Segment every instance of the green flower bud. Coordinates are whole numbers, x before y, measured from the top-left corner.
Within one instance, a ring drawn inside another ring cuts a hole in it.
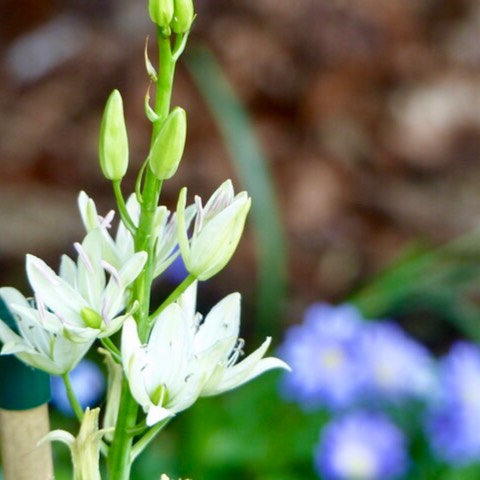
[[[184,33],[190,30],[192,24],[195,16],[194,11],[193,0],[174,0],[174,15],[171,23],[171,27],[174,32],[178,34]]]
[[[128,140],[123,108],[123,102],[120,94],[118,90],[114,90],[111,94],[107,101],[101,124],[99,146],[99,156],[101,169],[105,177],[110,180],[121,180],[124,176],[128,167],[128,160],[129,156],[128,147]]]
[[[169,33],[170,28],[169,25],[173,18],[174,14],[174,4],[173,0],[149,0],[148,8],[150,17],[153,22],[154,23]]]
[[[159,181],[171,178],[175,173],[181,160],[185,146],[187,125],[186,122],[186,112],[182,108],[176,107],[170,114],[164,123],[155,140],[149,156],[149,164],[152,171]]]

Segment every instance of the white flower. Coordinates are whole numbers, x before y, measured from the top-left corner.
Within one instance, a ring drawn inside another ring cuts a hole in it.
[[[25,363],[33,367],[46,371],[51,374],[62,375],[72,370],[84,356],[96,338],[97,331],[93,329],[84,329],[83,336],[84,342],[73,341],[63,335],[63,324],[54,314],[47,311],[40,312],[31,306],[27,299],[16,289],[9,287],[0,288],[0,294],[15,318],[18,335],[4,321],[0,319],[0,340],[4,343],[1,354],[14,354]]]
[[[78,199],[79,210],[87,232],[98,228],[102,233],[102,240],[106,260],[117,268],[125,262],[135,251],[133,237],[121,221],[114,240],[108,231],[115,213],[111,211],[104,217],[98,215],[96,206],[93,199],[89,198],[85,192],[80,192]],[[153,274],[155,278],[168,268],[178,255],[177,240],[177,223],[176,214],[171,212],[164,206],[158,206],[155,212],[153,224],[153,229],[155,237],[154,269]],[[134,225],[138,226],[141,211],[140,206],[135,195],[131,195],[127,202],[127,209]],[[187,228],[190,224],[195,213],[194,206],[189,206],[185,215]]]
[[[251,205],[251,199],[245,191],[235,195],[231,181],[227,179],[214,193],[203,208],[200,197],[195,197],[196,215],[193,233],[189,242],[187,231],[189,227],[186,213],[186,188],[181,190],[177,206],[178,224],[178,240],[182,256],[187,270],[196,278],[200,280],[206,280],[220,271],[229,261],[236,249],[243,231],[247,215]]]
[[[282,361],[275,358],[262,358],[271,342],[270,337],[254,352],[235,366],[244,342],[238,339],[240,320],[240,295],[236,293],[229,295],[216,305],[202,322],[202,316],[195,314],[196,282],[184,294],[179,301],[168,306],[156,319],[147,344],[142,346],[139,338],[136,323],[132,318],[125,322],[122,333],[122,355],[124,368],[132,394],[147,414],[147,424],[152,425],[168,418],[189,407],[201,396],[215,395],[241,385],[268,370],[275,368],[290,368]]]
[[[121,313],[125,309],[128,299],[128,288],[137,277],[146,263],[147,256],[144,251],[132,255],[119,270],[102,258],[102,243],[100,230],[96,229],[88,233],[82,244],[75,244],[78,254],[77,264],[64,254],[61,261],[59,276],[40,259],[32,255],[27,255],[26,267],[28,279],[35,294],[38,309],[41,313],[49,309],[62,321],[65,334],[78,341],[83,342],[86,336],[90,338],[91,330],[95,330],[98,337],[110,336],[120,328],[124,321],[132,312]],[[110,277],[107,282],[107,273]]]

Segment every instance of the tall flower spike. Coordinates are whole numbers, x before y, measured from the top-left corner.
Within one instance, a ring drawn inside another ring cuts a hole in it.
[[[31,366],[55,375],[62,375],[72,370],[89,350],[97,335],[97,331],[92,329],[83,329],[83,342],[72,340],[63,334],[63,325],[61,320],[53,314],[44,309],[38,310],[32,307],[28,301],[18,290],[8,287],[0,288],[0,294],[14,315],[19,334],[14,332],[0,319],[0,340],[4,345],[0,354],[14,354],[25,363]]]
[[[251,199],[245,191],[235,195],[231,181],[227,179],[214,193],[203,208],[200,197],[196,197],[196,218],[190,241],[188,237],[188,226],[186,210],[186,187],[180,193],[177,207],[178,223],[178,240],[182,256],[187,270],[198,280],[207,280],[224,268],[235,252],[244,229],[246,218],[251,206]]]
[[[59,276],[40,259],[31,255],[27,255],[27,276],[38,301],[52,311],[63,323],[64,330],[74,339],[82,342],[86,332],[90,335],[90,329],[94,329],[99,337],[110,336],[120,328],[124,320],[133,312],[120,313],[125,309],[128,299],[128,288],[137,277],[145,264],[148,255],[143,251],[132,255],[119,270],[102,260],[102,242],[100,230],[94,229],[86,236],[82,244],[75,244],[79,256],[77,263],[63,255]],[[107,272],[110,277],[107,283]]]
[[[262,358],[270,343],[270,337],[254,352],[236,365],[243,342],[238,339],[240,319],[240,296],[237,292],[226,297],[214,307],[201,323],[201,317],[195,311],[196,282],[182,296],[178,302],[168,306],[156,319],[147,344],[143,346],[139,339],[135,321],[131,319],[126,320],[122,333],[122,355],[125,372],[128,379],[132,394],[147,414],[147,424],[152,425],[164,420],[189,407],[201,396],[215,395],[237,387],[273,368],[290,368],[283,362],[275,358]]]

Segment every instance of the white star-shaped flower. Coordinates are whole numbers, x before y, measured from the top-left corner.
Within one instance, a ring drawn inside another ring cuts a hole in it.
[[[189,407],[201,396],[215,395],[242,385],[266,371],[275,368],[289,368],[282,360],[263,357],[272,339],[268,338],[257,350],[236,365],[244,341],[238,339],[240,320],[240,295],[236,293],[231,294],[218,303],[203,320],[200,315],[195,313],[196,282],[182,295],[179,301],[170,305],[154,319],[154,325],[147,343],[143,346],[138,336],[137,325],[133,319],[127,319],[122,330],[122,360],[132,394],[147,414],[147,424],[152,425],[168,418]]]

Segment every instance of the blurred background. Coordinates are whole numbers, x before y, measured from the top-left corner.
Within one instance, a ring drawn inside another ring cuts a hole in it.
[[[416,242],[429,246],[442,245],[477,228],[480,212],[480,3],[472,0],[203,0],[195,5],[198,13],[185,58],[180,59],[173,102],[188,110],[189,134],[185,158],[176,176],[165,184],[163,201],[173,209],[180,186],[187,185],[191,194],[209,195],[225,178],[233,178],[238,189],[254,186],[253,199],[261,204],[229,268],[203,286],[206,305],[237,289],[244,297],[243,330],[248,338],[272,331],[278,344],[287,326],[299,322],[307,305],[320,300],[340,302],[354,296]],[[131,149],[132,175],[125,180],[125,190],[133,188],[134,173],[145,159],[151,131],[142,105],[148,84],[143,57],[145,36],[154,34],[143,0],[0,0],[0,283],[27,289],[24,273],[24,254],[30,251],[56,266],[61,252],[73,253],[70,245],[83,235],[76,204],[78,190],[85,190],[105,212],[114,207],[113,196],[97,165],[98,129],[106,98],[113,88],[119,88],[124,99]],[[443,307],[436,311],[428,300],[400,314],[402,322],[428,345],[439,350],[463,330],[437,321],[448,314]],[[228,148],[228,127],[236,122],[247,153],[253,147],[257,162],[249,171],[242,159],[242,139],[236,149]],[[225,77],[233,88],[232,109],[223,111],[216,102],[215,86]],[[199,414],[194,421],[180,420],[175,435],[192,439],[201,422]],[[371,315],[384,315],[397,308],[406,298],[395,297],[397,304],[369,305]],[[272,478],[314,478],[306,466],[290,476]],[[271,478],[251,472],[234,478]],[[210,472],[198,457],[191,464]],[[236,398],[252,402],[251,391]],[[169,460],[180,473],[190,471]],[[274,380],[260,388],[275,390]],[[476,236],[468,251],[475,254]],[[217,478],[212,472],[198,478]],[[158,290],[170,288],[168,279]],[[208,409],[206,400],[198,409]],[[216,430],[218,443],[223,431]]]

